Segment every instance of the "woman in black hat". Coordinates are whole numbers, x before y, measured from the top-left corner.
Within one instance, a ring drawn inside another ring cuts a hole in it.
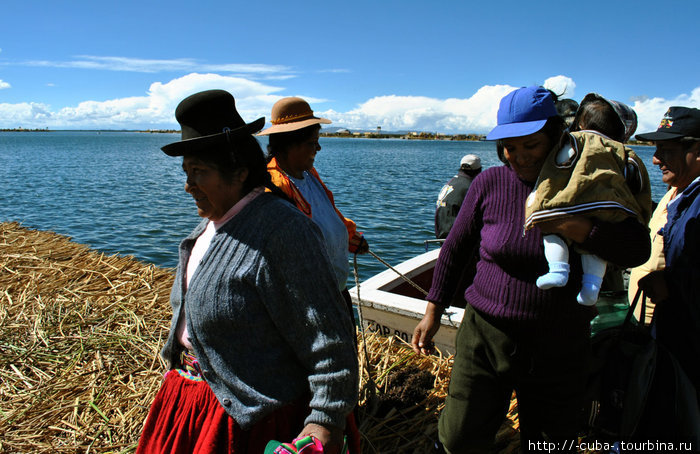
[[[193,95],[180,102],[175,115],[182,128],[182,140],[162,148],[169,156],[182,156],[186,180],[185,189],[194,199],[200,216],[206,219],[179,245],[180,258],[171,295],[173,314],[170,332],[161,354],[170,367],[148,415],[137,453],[207,453],[211,452],[260,453],[271,439],[288,441],[298,436],[312,435],[319,439],[327,452],[339,453],[347,418],[357,400],[358,373],[353,326],[346,317],[343,299],[332,276],[318,227],[278,194],[282,194],[270,182],[263,153],[256,139],[251,134],[263,127],[264,119],[246,124],[237,113],[233,97],[223,90],[210,90]]]

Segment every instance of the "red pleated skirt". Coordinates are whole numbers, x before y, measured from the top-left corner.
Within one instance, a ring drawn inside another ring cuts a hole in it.
[[[275,411],[257,423],[250,430],[243,430],[223,408],[206,382],[196,377],[188,376],[187,372],[172,370],[166,374],[163,383],[152,404],[140,438],[136,454],[210,454],[218,453],[245,454],[262,454],[269,440],[291,441],[298,435],[309,412],[308,400],[287,405]],[[359,452],[359,435],[354,419],[350,414],[346,430],[351,447],[351,452]]]

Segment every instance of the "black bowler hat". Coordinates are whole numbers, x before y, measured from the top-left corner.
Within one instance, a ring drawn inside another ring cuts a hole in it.
[[[191,153],[196,153],[214,146],[233,142],[242,135],[255,133],[263,128],[265,121],[264,116],[250,123],[245,123],[236,109],[234,97],[225,90],[208,90],[191,95],[180,102],[176,109],[175,116],[181,127],[182,135],[181,141],[166,145],[161,148],[168,156],[181,156]]]
[[[678,139],[686,137],[700,138],[700,109],[674,106],[669,108],[662,119],[656,132],[635,135],[636,139],[646,141],[657,141]]]

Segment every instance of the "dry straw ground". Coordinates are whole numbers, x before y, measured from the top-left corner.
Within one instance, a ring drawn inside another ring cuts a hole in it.
[[[0,453],[133,453],[149,405],[160,384],[165,368],[158,354],[167,333],[170,316],[169,295],[173,271],[145,264],[129,257],[103,255],[55,233],[30,230],[15,223],[0,223]],[[398,340],[367,336],[367,367],[363,372],[363,389],[360,409],[365,453],[427,453],[436,437],[437,416],[446,393],[451,358],[416,356]],[[513,452],[518,449],[516,416],[513,412],[498,435],[502,452]],[[429,372],[430,389],[417,391],[407,384],[399,391],[402,370]],[[360,349],[361,362],[365,363],[364,349]],[[395,404],[403,400],[406,405]]]

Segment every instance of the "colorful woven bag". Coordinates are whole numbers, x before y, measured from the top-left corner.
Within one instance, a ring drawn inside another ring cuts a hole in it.
[[[324,452],[321,442],[316,438],[312,436],[308,436],[306,437],[294,439],[291,443],[285,443],[274,440],[271,440],[267,445],[263,454],[323,454]],[[345,439],[343,448],[341,451],[342,454],[349,454],[347,439]]]

